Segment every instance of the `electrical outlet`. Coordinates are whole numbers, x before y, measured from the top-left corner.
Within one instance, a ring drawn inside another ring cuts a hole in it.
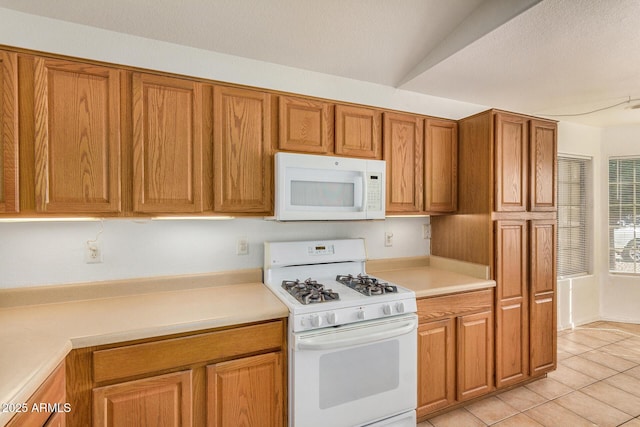
[[[431,225],[429,224],[423,224],[422,227],[422,231],[423,239],[430,239],[431,237]]]
[[[103,263],[103,257],[101,245],[98,241],[92,241],[86,243],[85,252],[85,263],[92,264],[99,263]]]
[[[391,232],[385,232],[385,245],[386,247],[390,247],[393,246],[393,233]]]
[[[247,255],[249,252],[249,245],[247,237],[241,237],[237,239],[236,252],[237,255]]]

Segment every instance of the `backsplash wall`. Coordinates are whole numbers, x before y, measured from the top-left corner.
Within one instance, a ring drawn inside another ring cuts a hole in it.
[[[0,223],[0,288],[9,288],[122,279],[155,276],[190,274],[263,267],[263,242],[269,240],[308,240],[361,237],[366,238],[368,257],[373,259],[429,255],[430,241],[422,238],[422,225],[430,222],[428,217],[413,218],[388,218],[384,221],[282,223],[255,218],[238,218],[226,220],[172,220],[168,221],[150,220],[113,219],[101,221],[71,222],[44,222]],[[95,239],[102,227],[99,240],[103,254],[103,263],[87,264],[84,257],[86,242]],[[236,244],[239,237],[249,238],[249,255],[236,255]],[[384,244],[385,231],[393,233],[393,246],[387,248]]]

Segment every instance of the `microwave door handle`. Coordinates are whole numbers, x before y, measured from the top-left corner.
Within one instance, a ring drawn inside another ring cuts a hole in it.
[[[366,211],[367,202],[368,202],[367,198],[367,194],[368,192],[366,188],[366,174],[367,173],[363,172],[360,177],[360,191],[362,192],[362,196],[361,198],[362,204],[360,208],[362,212]]]
[[[298,349],[305,350],[320,351],[347,347],[355,345],[371,343],[387,339],[404,335],[413,331],[416,327],[416,322],[412,320],[393,329],[370,333],[363,332],[362,334],[353,335],[343,338],[336,338],[335,336],[323,337],[301,341],[297,344]]]

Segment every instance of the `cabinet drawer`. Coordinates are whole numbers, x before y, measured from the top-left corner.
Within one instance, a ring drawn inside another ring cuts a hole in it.
[[[487,290],[476,291],[437,297],[418,299],[417,304],[418,314],[420,323],[426,321],[444,317],[454,317],[460,314],[477,311],[491,310],[493,303],[493,289],[485,289]]]
[[[151,342],[95,351],[93,355],[93,378],[96,383],[156,372],[194,364],[214,361],[274,349],[280,349],[284,340],[285,329],[282,321],[242,327],[190,336]]]

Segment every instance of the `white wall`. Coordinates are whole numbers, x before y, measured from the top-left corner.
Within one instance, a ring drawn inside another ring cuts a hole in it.
[[[101,264],[85,264],[83,252],[86,241],[94,239],[100,227],[98,222],[0,223],[0,287],[15,287],[163,275],[184,274],[257,267],[262,266],[262,241],[270,240],[316,239],[342,237],[366,237],[369,257],[375,258],[425,255],[429,253],[429,241],[422,239],[421,227],[429,218],[393,218],[385,221],[346,223],[277,223],[256,219],[235,219],[227,221],[200,221],[196,220],[135,222],[131,220],[106,220],[101,238],[105,262]],[[389,87],[210,52],[35,16],[0,8],[0,45],[30,49],[229,82],[455,119],[473,114],[487,107],[418,94]],[[235,256],[236,238],[247,235],[250,242],[250,254],[245,256]],[[393,231],[395,242],[392,248],[383,247],[384,231]]]
[[[366,239],[368,258],[379,258],[429,255],[430,241],[422,238],[422,224],[429,224],[429,217],[412,218],[388,218],[384,221],[282,223],[255,218],[210,221],[206,220],[135,221],[131,220],[105,220],[99,239],[103,253],[103,264],[85,264],[84,257],[86,241],[95,239],[101,228],[101,221],[75,222],[44,222],[0,223],[0,288],[70,283],[165,275],[190,274],[259,267],[263,266],[263,242],[269,240],[279,241],[305,239],[355,238],[362,237]],[[249,255],[236,255],[236,240],[245,235],[249,241]],[[392,232],[394,241],[391,247],[384,247],[384,232]]]
[[[608,273],[608,259],[605,254],[602,258],[602,269],[606,272],[603,276],[601,296],[601,310],[603,319],[627,322],[640,323],[640,277]],[[608,192],[607,176],[608,166],[608,158],[612,156],[640,156],[640,125],[631,125],[608,128],[603,131],[602,156],[601,169],[604,178],[601,183],[601,191],[603,195],[603,202],[600,207],[602,218],[600,225],[600,230],[606,246],[608,237],[608,208],[607,204]]]
[[[602,141],[602,129],[598,128],[564,122],[560,122],[558,126],[558,152],[562,155],[571,155],[593,158],[593,199],[590,205],[593,210],[593,271],[591,275],[558,280],[558,328],[563,329],[591,322],[600,318],[600,283],[603,273],[603,266],[602,259],[607,259],[606,241],[607,235],[599,232],[602,219],[602,209],[595,208],[607,202],[602,196],[602,187],[599,183],[608,176],[602,173],[600,165],[602,161],[601,147]]]

